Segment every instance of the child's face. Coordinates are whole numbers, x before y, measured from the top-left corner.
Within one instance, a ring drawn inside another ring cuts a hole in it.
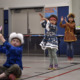
[[[53,19],[51,20],[49,20],[51,24],[55,25],[56,23],[57,22]]]
[[[73,22],[74,19],[71,17],[67,20],[69,20],[69,22]]]
[[[19,39],[13,39],[12,38],[11,43],[14,47],[17,47],[21,45],[21,43]]]

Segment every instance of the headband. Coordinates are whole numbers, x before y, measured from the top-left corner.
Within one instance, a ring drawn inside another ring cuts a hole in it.
[[[56,21],[58,20],[54,17],[51,17],[50,20],[54,20]]]

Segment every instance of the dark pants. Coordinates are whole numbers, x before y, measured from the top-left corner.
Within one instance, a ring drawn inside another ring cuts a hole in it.
[[[13,74],[17,77],[15,78],[20,78],[20,77],[22,73],[21,69],[20,68],[17,64],[16,64],[12,65],[12,66],[8,68],[3,66],[0,66],[0,74],[5,73],[7,77],[7,79],[10,74]]]
[[[73,58],[74,53],[73,48],[73,42],[67,42],[67,54],[68,58]]]

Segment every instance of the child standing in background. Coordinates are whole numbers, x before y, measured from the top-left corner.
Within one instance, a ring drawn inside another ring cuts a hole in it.
[[[48,70],[51,70],[59,68],[58,67],[58,59],[57,58],[56,51],[58,47],[58,43],[56,38],[56,34],[57,26],[56,27],[57,23],[57,19],[58,20],[57,16],[53,15],[52,15],[47,19],[48,18],[43,18],[43,17],[40,13],[41,19],[41,23],[42,27],[46,29],[46,32],[44,38],[40,44],[40,45],[43,50],[48,49],[50,60],[50,64]],[[54,60],[54,66],[53,63],[53,58]]]
[[[16,78],[19,78],[21,76],[23,67],[22,64],[22,53],[23,49],[22,45],[24,42],[23,35],[21,33],[17,33],[13,32],[12,34],[11,32],[9,39],[10,43],[5,40],[2,34],[0,34],[0,41],[2,41],[3,45],[0,45],[0,51],[1,53],[5,53],[7,58],[6,62],[2,65],[4,66],[0,66],[0,80],[5,80],[6,78],[10,80],[16,80]]]
[[[73,48],[73,42],[77,40],[77,38],[75,36],[75,20],[74,22],[75,15],[71,13],[71,14],[68,15],[68,22],[65,17],[65,23],[67,24],[62,24],[62,23],[64,19],[62,16],[61,19],[60,25],[63,29],[64,27],[65,29],[64,41],[67,43],[67,52],[68,60],[71,60],[69,61],[73,60],[73,53],[74,55]]]

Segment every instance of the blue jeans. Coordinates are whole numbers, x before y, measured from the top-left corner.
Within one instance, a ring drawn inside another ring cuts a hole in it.
[[[73,42],[67,42],[67,55],[69,58],[73,58],[74,53],[73,48]]]

